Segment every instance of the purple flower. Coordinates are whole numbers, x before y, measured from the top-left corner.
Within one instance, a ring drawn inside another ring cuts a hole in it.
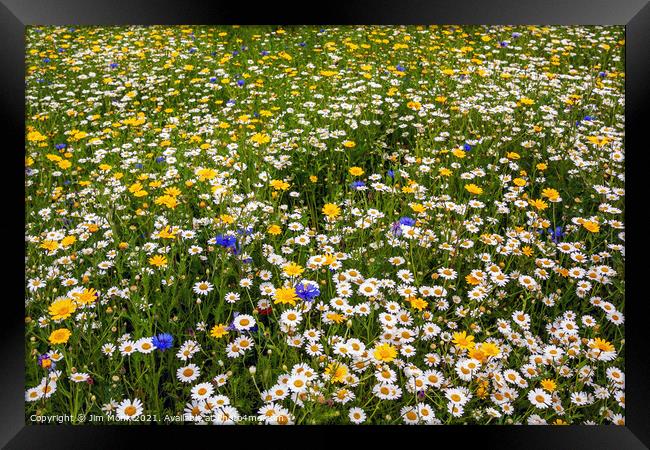
[[[242,86],[244,86],[245,82],[245,80],[244,79],[240,79],[237,81],[237,85],[241,87]]]

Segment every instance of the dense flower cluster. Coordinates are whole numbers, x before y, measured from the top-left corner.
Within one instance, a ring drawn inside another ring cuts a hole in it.
[[[173,415],[195,423],[354,424],[624,424],[624,88],[622,27],[273,27],[31,27],[27,28],[26,128],[26,414],[102,414],[120,421],[163,421]]]

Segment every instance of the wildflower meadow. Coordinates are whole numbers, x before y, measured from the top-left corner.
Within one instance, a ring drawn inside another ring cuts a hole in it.
[[[54,416],[75,424],[529,424],[625,424],[624,28],[599,26],[149,26],[108,27],[32,26],[26,28],[25,233],[25,418],[28,423],[49,423]]]

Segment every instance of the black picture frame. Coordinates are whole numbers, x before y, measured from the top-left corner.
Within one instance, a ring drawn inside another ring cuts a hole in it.
[[[648,146],[648,87],[650,83],[650,6],[646,0],[514,0],[425,2],[416,0],[388,1],[327,2],[320,5],[281,5],[275,2],[259,5],[230,2],[115,0],[0,0],[0,92],[1,112],[6,131],[2,143],[3,167],[3,205],[6,215],[0,222],[4,261],[8,263],[2,273],[5,289],[0,300],[3,305],[0,374],[1,401],[0,444],[9,448],[104,448],[135,444],[145,432],[148,438],[169,444],[189,445],[197,434],[218,445],[238,436],[245,449],[257,445],[308,446],[318,443],[350,442],[353,437],[376,440],[388,446],[419,442],[427,446],[447,441],[455,447],[464,447],[469,437],[484,448],[638,449],[650,447],[650,359],[648,355],[647,296],[642,288],[648,264],[644,260],[644,207],[647,200],[642,158]],[[25,27],[31,25],[211,24],[483,24],[626,25],[626,185],[626,234],[632,245],[628,246],[626,258],[626,386],[626,426],[534,426],[354,427],[341,426],[333,430],[325,426],[273,427],[224,427],[121,427],[113,426],[25,425],[24,420],[24,303],[24,273],[18,260],[25,251],[20,235],[24,230],[25,204],[19,186],[23,186],[24,148]]]

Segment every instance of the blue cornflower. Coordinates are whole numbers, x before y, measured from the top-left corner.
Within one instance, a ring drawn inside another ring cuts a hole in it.
[[[305,47],[306,45],[306,43],[302,42],[298,44],[300,47]]]
[[[264,49],[261,53],[262,57],[263,56],[269,55],[269,52],[265,50]]]
[[[139,163],[137,163],[136,162],[135,167],[139,169],[143,168],[143,164]]]
[[[310,283],[301,283],[296,286],[295,291],[296,291],[296,295],[304,301],[312,301],[320,295],[320,291],[317,286]]]
[[[402,72],[406,70],[406,68],[400,64],[399,63],[396,67],[396,70]]]
[[[399,224],[401,225],[410,226],[414,226],[416,222],[416,220],[407,216],[406,216],[399,218]]]
[[[505,41],[502,41],[498,44],[502,47],[507,47],[508,45],[509,44]]]
[[[216,238],[216,244],[224,247],[228,250],[232,251],[232,253],[236,255],[240,253],[239,245],[235,236],[227,235],[217,235]]]
[[[354,190],[359,190],[365,187],[365,183],[364,182],[359,180],[360,181],[355,181],[351,183],[351,188]]]
[[[588,115],[584,117],[583,120],[586,121],[591,121],[594,119],[590,116]]]
[[[195,48],[190,48],[189,51],[189,53],[194,53],[198,50]]]
[[[212,83],[214,83],[218,80],[217,79],[216,77],[212,77],[208,80]]]
[[[232,106],[236,104],[235,100],[231,99],[225,104],[228,106]]]
[[[154,345],[158,350],[163,351],[167,350],[173,346],[173,342],[174,340],[172,335],[168,333],[162,333],[153,337],[152,341]]]
[[[466,151],[471,151],[472,147],[468,144],[466,142],[463,146],[463,150]]]
[[[163,163],[161,162],[165,161],[165,157],[164,156],[160,156],[158,157],[157,157],[155,161],[158,163]]]
[[[563,227],[559,226],[554,229],[556,230],[549,230],[549,234],[551,235],[551,238],[554,243],[558,243],[560,239],[565,234],[562,232],[562,228]]]
[[[234,56],[236,56],[240,53],[237,51],[233,51],[232,54]]]
[[[244,79],[240,79],[237,81],[237,85],[241,87],[242,86],[244,86],[245,82],[245,80]]]
[[[393,179],[395,178],[395,174],[394,170],[390,169],[392,170],[388,170],[387,175],[392,179]]]
[[[61,144],[56,144],[55,147],[58,151],[59,150],[66,148],[68,146],[64,143],[59,143]]]
[[[110,64],[110,68],[113,69],[118,67],[118,64],[114,62]]]
[[[237,231],[238,234],[249,235],[253,233],[253,227],[251,226],[244,228],[239,228]]]

